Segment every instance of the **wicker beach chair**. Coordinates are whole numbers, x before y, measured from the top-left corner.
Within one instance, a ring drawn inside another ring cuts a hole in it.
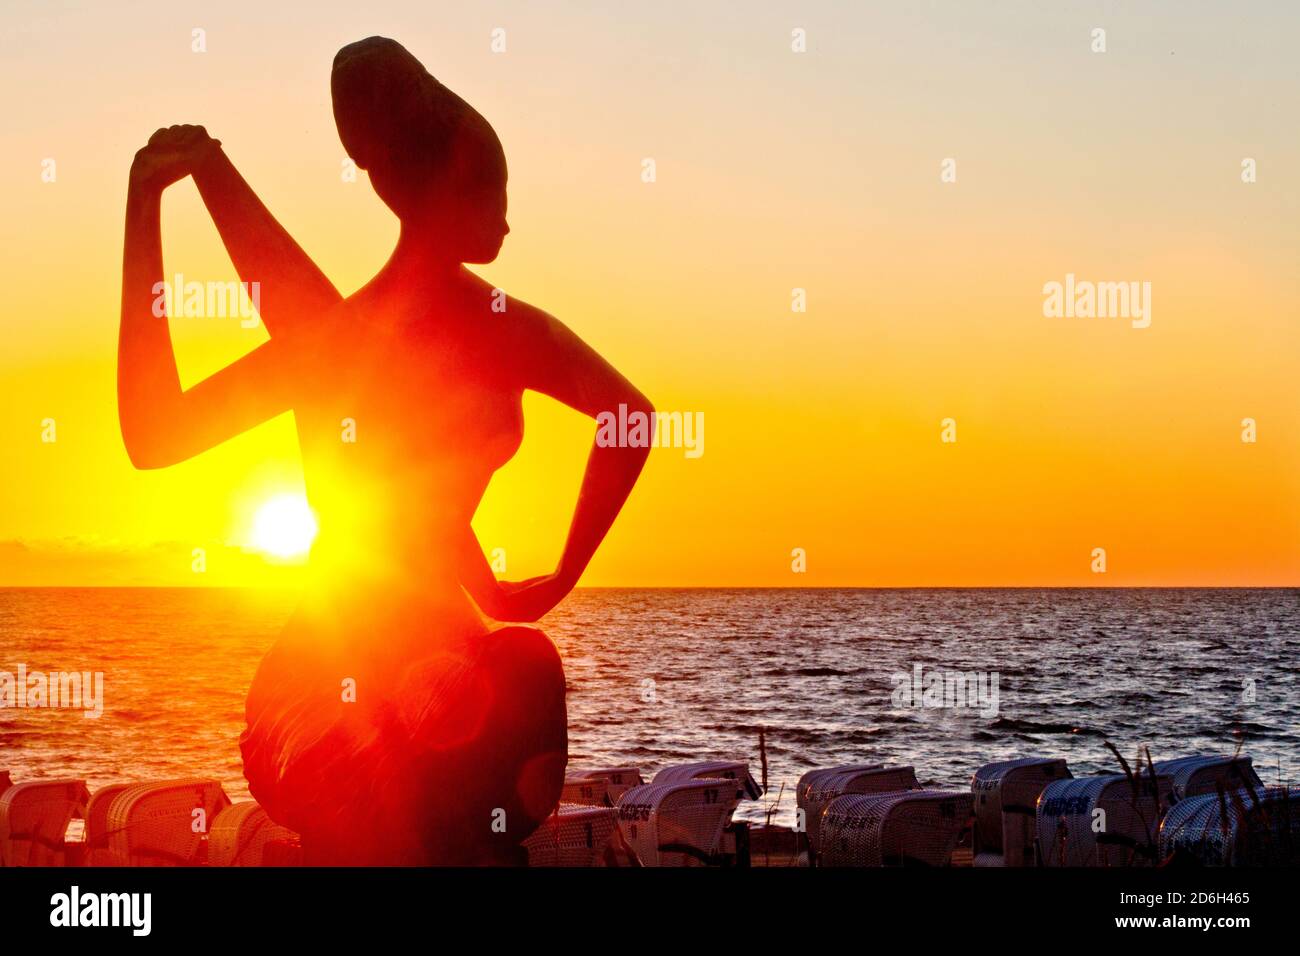
[[[969,823],[973,810],[973,799],[969,793],[919,789],[875,794],[845,794],[837,797],[826,806],[821,823],[819,865],[827,867],[947,866],[960,836]]]
[[[566,773],[565,784],[567,788],[572,780],[575,786],[580,787],[579,781],[603,781],[605,785],[605,798],[608,806],[614,806],[621,795],[633,786],[638,786],[645,782],[638,768],[630,765],[610,768],[582,770],[570,770]],[[576,800],[572,802],[588,802],[585,800]],[[562,801],[569,799],[562,796]]]
[[[1253,866],[1292,867],[1300,865],[1300,792],[1284,787],[1260,787],[1194,795],[1184,798],[1167,813],[1160,828],[1159,847],[1161,860],[1176,865],[1211,866]]]
[[[1263,784],[1254,769],[1250,756],[1208,755],[1196,755],[1155,762],[1156,773],[1168,776],[1172,779],[1173,793],[1176,800],[1181,800],[1189,796],[1214,793],[1220,790],[1254,789],[1263,790]]]
[[[609,796],[609,785],[605,779],[580,776],[566,775],[560,797],[561,804],[577,804],[596,807],[612,806],[613,802]]]
[[[843,765],[826,768],[817,768],[808,771],[803,774],[796,785],[796,804],[802,806],[801,802],[813,786],[828,777],[837,774],[858,771],[867,771],[881,768],[886,766],[882,763],[873,763],[869,764],[857,764]]]
[[[737,799],[757,800],[762,794],[762,789],[751,775],[746,761],[704,761],[667,767],[659,771],[652,780],[653,783],[669,783],[703,779],[724,779],[737,781],[738,790]]]
[[[304,865],[304,857],[300,838],[296,836],[289,838],[269,839],[263,846],[261,867],[270,868],[299,867]]]
[[[113,866],[120,865],[109,846],[109,836],[108,811],[115,797],[130,786],[130,784],[114,784],[100,788],[91,795],[87,808],[86,817],[85,849],[83,863],[87,866]]]
[[[973,866],[1034,866],[1034,838],[1038,797],[1050,782],[1072,777],[1065,760],[1056,758],[1019,758],[988,764],[978,769],[971,780],[974,800],[974,824],[972,838]]]
[[[80,780],[36,781],[10,785],[0,796],[0,866],[65,866],[68,862],[64,837],[73,818],[84,819],[89,798],[85,783]]]
[[[804,814],[804,823],[809,850],[808,865],[817,866],[822,820],[825,809],[834,799],[844,794],[873,794],[918,789],[919,785],[912,766],[887,767],[879,765],[859,765],[833,768],[823,771],[813,771],[801,778],[796,795],[797,804]]]
[[[217,781],[193,778],[131,785],[115,795],[108,809],[108,846],[116,865],[188,866],[202,864],[203,837],[218,815],[231,802]],[[196,813],[201,809],[207,825],[198,826]]]
[[[799,814],[799,823],[796,827],[796,843],[800,827],[806,839],[809,830],[819,825],[822,806],[815,815],[809,812],[808,800],[815,787],[819,790],[823,781],[838,774],[876,770],[884,767],[883,763],[842,765],[826,768],[815,768],[804,773],[798,780],[795,790],[796,807]],[[809,846],[808,861],[813,864],[811,847]]]
[[[657,781],[628,789],[619,800],[617,808],[618,825],[623,839],[644,866],[700,866],[722,863],[724,831],[738,802],[737,789],[725,777],[664,782]]]
[[[736,785],[736,802],[744,799],[758,800],[763,792],[762,788],[751,775],[746,761],[720,760],[697,762],[664,768],[656,774],[652,782],[663,783],[691,780],[725,780],[734,781]],[[748,865],[748,824],[744,822],[731,823],[729,817],[718,848],[716,861],[721,865]],[[742,835],[746,849],[740,849]]]
[[[810,788],[825,778],[834,774],[855,771],[877,769],[883,767],[884,763],[874,763],[870,764],[859,764],[843,765],[826,768],[815,768],[804,773],[799,779],[795,788],[796,806],[801,806]]]
[[[254,801],[242,801],[227,806],[218,812],[209,829],[208,846],[208,862],[209,866],[256,867],[265,865],[264,853],[268,843],[275,841],[296,841],[297,834],[273,821],[262,807]]]
[[[1157,775],[1154,790],[1148,773],[1138,773],[1131,781],[1124,773],[1058,780],[1047,785],[1038,799],[1036,819],[1036,854],[1041,865],[1054,867],[1137,866],[1153,864],[1157,849],[1156,843],[1161,812],[1172,804],[1172,782],[1169,777]]]
[[[609,865],[613,859],[610,843],[618,828],[617,812],[613,807],[561,803],[556,812],[546,819],[523,843],[528,853],[528,866],[533,867],[589,867]]]

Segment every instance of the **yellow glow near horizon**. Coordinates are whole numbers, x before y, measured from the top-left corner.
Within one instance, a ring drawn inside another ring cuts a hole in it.
[[[253,522],[252,542],[255,547],[278,558],[291,558],[305,555],[309,551],[318,531],[317,521],[307,501],[300,495],[287,494],[277,496],[264,503],[258,510]]]
[[[140,0],[126,18],[114,4],[0,4],[0,86],[35,91],[6,103],[0,230],[7,321],[0,351],[0,501],[0,559],[0,585],[275,585],[298,580],[301,562],[252,547],[253,518],[270,498],[307,489],[347,574],[385,574],[386,553],[357,536],[443,507],[303,473],[292,410],[171,469],[135,471],[122,446],[115,397],[124,207],[130,159],[160,124],[204,123],[272,212],[345,295],[367,284],[391,254],[400,227],[362,174],[350,178],[332,114],[329,65],[341,45],[375,33],[396,38],[494,125],[509,157],[509,234],[499,260],[471,271],[566,323],[666,412],[703,413],[708,428],[702,457],[659,448],[581,582],[601,586],[1244,586],[1300,584],[1300,323],[1296,323],[1300,137],[1286,119],[1300,110],[1293,44],[1300,6],[1267,0],[1248,18],[1229,5],[1111,4],[1104,18],[1035,3],[842,4],[827,0],[790,4],[664,4],[632,19],[597,5],[388,3],[380,10],[321,0],[305,19],[244,0],[204,8],[207,52],[197,53],[176,3]],[[486,553],[506,553],[510,579],[552,572],[565,542],[595,424],[545,397],[528,393],[521,452],[495,475],[472,522]],[[239,279],[193,182],[173,185],[163,199],[164,275],[222,283]],[[1072,273],[1081,280],[1151,282],[1151,325],[1043,315],[1043,285]],[[267,340],[237,317],[170,318],[183,385],[191,386]],[[361,344],[374,328],[361,315],[340,332]],[[510,52],[494,54],[489,32],[506,26]],[[1095,26],[1107,28],[1109,52],[1090,49]],[[806,29],[807,52],[791,51],[793,27]],[[1108,552],[1107,573],[1091,570],[1096,547]],[[209,555],[203,575],[191,569],[195,547]],[[1258,181],[1242,180],[1245,158],[1258,163]],[[642,181],[643,159],[656,160],[655,182]],[[793,289],[806,290],[805,312],[792,311]],[[942,181],[944,158],[955,159],[956,180]],[[940,440],[948,418],[959,441]]]

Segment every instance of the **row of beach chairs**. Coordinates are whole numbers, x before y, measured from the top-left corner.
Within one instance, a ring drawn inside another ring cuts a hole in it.
[[[1134,773],[1074,777],[1061,758],[1022,758],[985,765],[974,773],[970,793],[922,788],[911,766],[857,764],[812,770],[801,778],[796,789],[797,817],[808,866],[950,866],[956,847],[968,833],[973,866],[1139,866],[1170,862],[1220,866],[1300,865],[1300,795],[1281,787],[1264,787],[1248,756],[1195,756],[1155,763]],[[228,866],[293,865],[302,861],[296,834],[276,824],[252,801],[232,803],[216,781],[197,779],[106,786],[91,795],[81,781],[38,781],[15,784],[0,771],[0,865],[61,866],[199,865]],[[710,761],[665,767],[647,783],[636,766],[568,772],[558,809],[524,842],[531,866],[728,866],[748,863],[748,827],[732,820],[739,803],[763,795],[744,761]],[[68,843],[65,836],[74,820],[84,821],[84,840]]]
[[[976,772],[971,785],[976,804],[972,846],[974,866],[1015,866],[1076,867],[1187,864],[1223,866],[1291,865],[1300,864],[1300,794],[1283,787],[1264,787],[1248,756],[1197,755],[1156,762],[1131,774],[1110,774],[1073,778],[1064,760],[1049,758],[1024,758],[985,765]]]
[[[1198,755],[1158,762],[1135,774],[1111,774],[1074,778],[1063,759],[1023,758],[984,765],[974,774],[970,795],[927,790],[918,785],[913,768],[866,764],[814,770],[801,777],[796,793],[809,866],[948,865],[969,817],[974,866],[1047,867],[1136,866],[1175,863],[1224,866],[1300,865],[1300,795],[1282,787],[1265,788],[1247,756]]]
[[[744,761],[709,761],[672,766],[662,770],[647,784],[638,768],[630,767],[568,772],[558,809],[525,843],[531,866],[590,866],[613,865],[667,866],[735,865],[745,859],[745,847],[736,840],[747,831],[731,819],[741,799],[758,799],[762,792]]]
[[[273,823],[257,804],[249,800],[232,804],[217,781],[196,779],[105,786],[91,795],[83,781],[36,781],[13,784],[8,774],[0,774],[0,866],[195,866],[252,866],[297,862],[297,837],[292,832]],[[83,839],[69,842],[66,837],[74,821],[80,821]]]
[[[797,820],[806,835],[808,865],[829,867],[907,865],[948,866],[960,838],[969,828],[973,805],[970,793],[921,788],[913,767],[861,764],[813,770],[802,776],[796,788]]]
[[[274,823],[254,801],[232,803],[217,781],[197,779],[106,786],[91,794],[82,780],[41,780],[14,784],[7,773],[0,772],[0,866],[235,866],[292,865],[302,860],[297,835]],[[667,768],[646,784],[636,768],[618,768],[569,774],[559,809],[525,843],[532,866],[646,865],[702,865],[735,862],[737,850],[732,814],[741,799],[756,799],[761,792],[744,762],[710,762]],[[83,839],[67,839],[77,820]]]
[[[713,761],[667,767],[646,784],[635,767],[569,773],[558,812],[526,842],[531,865],[607,865],[624,860],[644,866],[744,865],[746,827],[731,820],[741,799],[756,800],[763,794],[744,761]],[[803,777],[797,787],[798,817],[808,835],[810,861],[823,866],[948,865],[960,837],[970,828],[972,794],[921,788],[912,768],[872,764],[814,770]]]

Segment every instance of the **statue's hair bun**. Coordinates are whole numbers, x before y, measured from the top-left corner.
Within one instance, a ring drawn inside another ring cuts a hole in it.
[[[452,143],[459,130],[477,113],[462,99],[432,76],[413,55],[393,39],[375,36],[343,46],[334,59],[331,77],[333,109],[339,135],[349,156],[362,168],[415,165],[411,173],[446,161]]]

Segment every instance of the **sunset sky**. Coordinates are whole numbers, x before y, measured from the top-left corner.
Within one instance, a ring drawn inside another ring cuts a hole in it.
[[[182,465],[148,474],[131,468],[117,426],[115,380],[124,201],[131,158],[158,125],[204,123],[276,216],[346,295],[368,281],[392,251],[398,224],[365,180],[345,182],[329,96],[330,62],[340,45],[376,33],[396,38],[495,125],[510,161],[510,233],[499,261],[475,271],[569,324],[665,410],[705,414],[704,455],[658,448],[583,584],[631,586],[1300,585],[1300,88],[1293,45],[1300,11],[1293,3],[488,3],[316,3],[310,16],[264,4],[6,2],[1,10],[0,266],[6,297],[0,374],[0,584],[284,584],[294,576],[252,548],[257,507],[303,487],[291,414]],[[521,454],[496,476],[474,524],[486,549],[505,548],[511,579],[550,570],[560,553],[594,425],[551,401],[530,395]],[[170,188],[163,204],[167,270],[205,281],[236,277],[191,181]],[[1150,282],[1153,321],[1044,317],[1043,286],[1070,273],[1082,280]],[[265,332],[230,319],[172,320],[183,381],[191,385],[262,341]],[[209,551],[206,574],[190,571],[194,547]],[[1092,573],[1093,548],[1106,548],[1107,573]],[[807,312],[791,311],[793,288],[806,289]],[[807,53],[791,51],[793,29],[806,30]],[[941,442],[943,419],[956,420],[957,442]],[[1242,442],[1242,419],[1256,420],[1257,442]],[[807,572],[791,570],[793,548],[806,550]],[[944,159],[956,159],[956,182],[940,181]],[[206,52],[191,52],[193,29],[205,30]],[[643,159],[655,159],[657,181],[642,182]],[[1257,182],[1241,181],[1245,158],[1255,159]],[[496,27],[505,28],[506,52],[490,49]],[[1096,27],[1106,29],[1106,52],[1092,52]],[[56,422],[57,442],[42,441],[44,419]]]

